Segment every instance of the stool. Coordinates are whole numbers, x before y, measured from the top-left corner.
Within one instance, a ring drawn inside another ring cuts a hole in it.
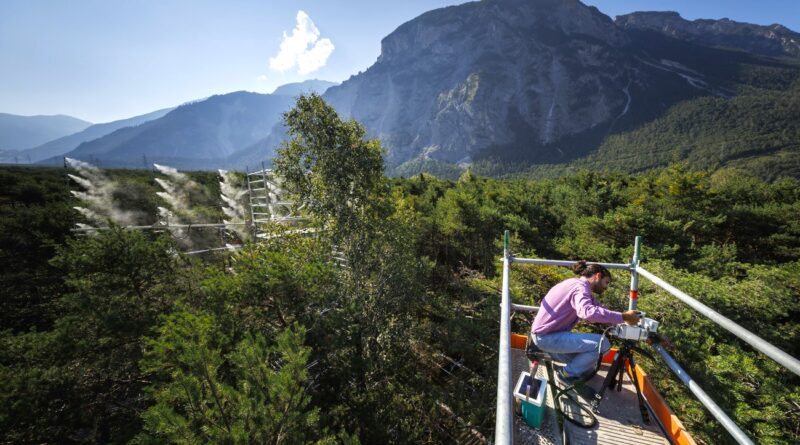
[[[544,363],[550,388],[556,403],[554,403],[558,416],[561,417],[562,413],[557,397],[559,390],[556,385],[553,364],[552,365],[553,359],[549,353],[538,348],[532,340],[530,335],[528,335],[525,352],[526,356],[530,362],[530,373],[533,379],[537,373],[540,362]]]

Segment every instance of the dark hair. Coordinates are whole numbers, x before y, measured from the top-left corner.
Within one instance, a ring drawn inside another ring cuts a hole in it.
[[[599,264],[589,264],[584,260],[580,260],[573,265],[572,270],[577,274],[584,277],[591,277],[597,273],[601,273],[603,277],[611,277],[611,275],[607,268]]]

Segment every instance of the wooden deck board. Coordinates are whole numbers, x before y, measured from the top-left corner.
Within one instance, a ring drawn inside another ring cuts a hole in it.
[[[622,391],[617,393],[616,388],[609,388],[606,392],[599,408],[600,413],[596,415],[599,423],[594,429],[581,429],[567,422],[567,433],[571,444],[617,444],[626,443],[666,445],[670,443],[665,437],[654,415],[650,412],[650,424],[645,424],[642,419],[634,387],[627,375],[623,381]],[[609,365],[603,365],[597,375],[589,381],[589,386],[599,391],[608,369]]]

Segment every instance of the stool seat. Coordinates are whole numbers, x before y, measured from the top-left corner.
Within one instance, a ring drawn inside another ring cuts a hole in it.
[[[584,381],[592,377],[571,383],[561,383],[566,386],[560,389],[556,383],[556,374],[553,363],[555,361],[549,352],[542,350],[534,343],[529,335],[526,345],[525,353],[531,364],[530,376],[536,375],[541,362],[545,367],[550,388],[552,392],[555,409],[559,425],[563,424],[564,419],[582,428],[593,428],[597,423],[596,417],[583,405],[578,402],[571,396],[567,393],[576,391],[576,385],[583,387]],[[570,409],[566,413],[562,406],[562,398],[568,399],[577,404],[578,410]],[[578,420],[571,417],[573,415],[580,415],[581,412],[586,412],[591,419],[591,423],[586,423],[582,420]],[[593,396],[587,399],[593,399]]]
[[[553,360],[552,356],[547,352],[542,350],[536,345],[531,341],[529,341],[525,351],[527,358],[531,361],[541,361],[552,362]]]

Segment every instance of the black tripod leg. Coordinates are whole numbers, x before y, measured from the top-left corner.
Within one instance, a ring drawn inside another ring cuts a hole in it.
[[[622,388],[625,370],[625,359],[629,359],[630,355],[631,354],[627,354],[623,357],[621,357],[620,364],[618,371],[618,375],[616,381],[616,391],[621,393]]]
[[[622,356],[619,350],[611,365],[602,384],[599,392],[595,396],[595,400],[591,402],[593,412],[599,415],[599,405],[607,389],[614,386],[615,377],[619,368],[620,360]]]
[[[622,351],[618,351],[616,356],[611,365],[609,369],[603,384],[604,388],[613,388],[615,384],[618,372],[622,358]]]
[[[646,424],[650,423],[649,413],[645,404],[644,399],[639,386],[638,377],[635,371],[635,364],[632,355],[629,360],[630,367],[630,371],[629,373],[633,382],[637,396],[640,410],[643,420]]]

